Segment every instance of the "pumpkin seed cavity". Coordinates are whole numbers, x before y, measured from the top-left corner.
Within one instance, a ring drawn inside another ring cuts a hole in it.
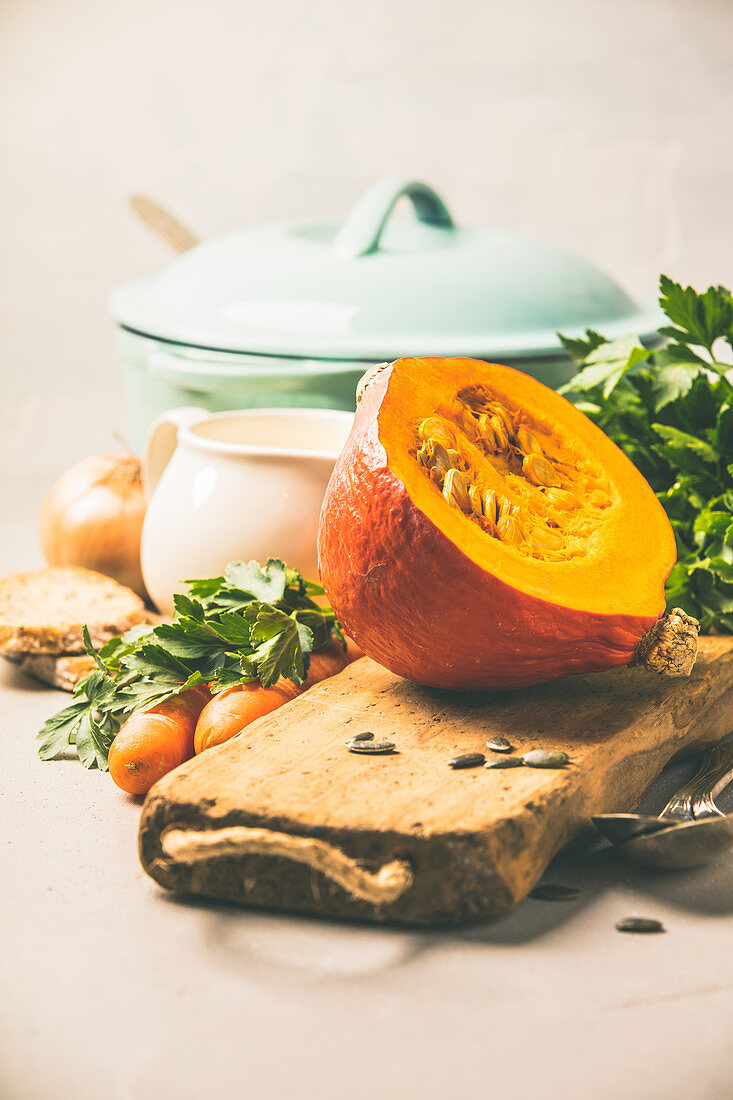
[[[479,386],[460,392],[445,414],[428,416],[417,427],[416,459],[449,505],[462,513],[487,535],[524,556],[543,561],[562,561],[586,556],[591,548],[594,535],[616,497],[606,474],[576,440],[559,439],[550,426],[533,419],[526,410],[509,408],[485,387]]]

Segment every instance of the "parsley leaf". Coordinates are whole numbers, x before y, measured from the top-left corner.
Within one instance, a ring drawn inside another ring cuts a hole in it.
[[[255,560],[247,563],[233,562],[225,568],[225,581],[231,587],[247,593],[252,597],[263,602],[276,603],[283,598],[287,581],[287,568],[280,559],[269,559],[263,568]]]
[[[562,388],[560,392],[565,392],[572,389],[587,389],[601,386],[603,398],[608,398],[625,375],[649,357],[651,353],[639,344],[638,338],[630,336],[621,339],[599,345],[589,352],[583,360],[583,367],[579,374]]]
[[[252,629],[252,640],[257,646],[252,656],[256,663],[260,680],[263,686],[269,686],[282,676],[292,679],[298,685],[303,683],[307,669],[305,654],[311,650],[313,635],[309,628],[277,608],[261,605]]]
[[[575,359],[579,361],[585,361],[590,353],[607,342],[605,338],[597,332],[589,328],[585,329],[585,340],[581,337],[573,338],[559,334],[560,339],[567,352]]]
[[[717,340],[728,335],[733,327],[733,305],[730,291],[723,287],[710,287],[701,295],[691,287],[684,287],[662,274],[660,281],[660,305],[675,327],[663,329],[663,334],[672,336],[681,342],[703,347],[713,356],[712,348]]]
[[[664,276],[660,280],[660,303],[671,323],[659,331],[669,339],[663,347],[648,350],[632,338],[598,343],[598,334],[589,332],[587,341],[561,340],[578,363],[578,372],[561,391],[623,449],[655,490],[671,521],[678,548],[678,559],[666,584],[667,603],[680,606],[700,620],[702,629],[733,633],[733,385],[733,364],[717,359],[721,339],[733,346],[733,301],[729,289],[717,285],[699,293]]]
[[[321,585],[306,580],[278,559],[269,559],[262,568],[257,562],[230,562],[222,576],[189,581],[189,593],[174,596],[175,613],[172,622],[153,627],[142,625],[94,650],[86,627],[83,632],[86,649],[96,666],[77,686],[72,703],[46,722],[39,733],[39,755],[46,761],[57,757],[73,746],[85,767],[106,769],[109,749],[123,722],[135,712],[147,710],[198,684],[207,683],[213,693],[258,680],[266,687],[283,677],[302,685],[308,669],[310,653],[331,643],[335,638],[344,645],[343,635],[331,609],[316,603],[313,597],[324,595]]]

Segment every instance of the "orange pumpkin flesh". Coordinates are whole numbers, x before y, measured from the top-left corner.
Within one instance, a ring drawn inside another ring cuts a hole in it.
[[[668,519],[650,487],[628,459],[587,417],[554,391],[512,368],[466,359],[403,359],[380,371],[364,392],[349,439],[336,465],[324,500],[319,531],[319,559],[322,582],[344,628],[365,652],[395,673],[428,685],[464,689],[506,689],[630,663],[639,640],[664,610],[664,583],[675,561],[675,541]],[[456,474],[444,474],[445,452]]]

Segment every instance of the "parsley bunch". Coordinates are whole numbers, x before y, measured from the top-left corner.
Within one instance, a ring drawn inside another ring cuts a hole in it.
[[[579,371],[560,391],[595,422],[628,455],[656,492],[671,522],[676,537],[678,558],[666,585],[666,600],[699,619],[703,631],[733,632],[733,363],[728,361],[733,343],[733,301],[730,290],[718,285],[699,293],[664,276],[660,280],[660,304],[670,323],[659,331],[667,340],[662,348],[646,349],[636,336],[610,341],[589,328],[584,339],[560,338],[579,365]]]
[[[45,760],[56,758],[73,746],[85,767],[106,770],[109,749],[122,723],[135,712],[148,709],[197,684],[207,683],[214,694],[236,685],[258,681],[265,687],[284,677],[302,685],[307,674],[310,653],[329,644],[335,636],[344,645],[343,636],[331,608],[318,605],[312,597],[324,595],[322,587],[301,577],[278,559],[269,559],[263,568],[256,562],[230,562],[223,576],[187,581],[189,595],[174,595],[175,615],[171,624],[135,627],[122,637],[113,638],[96,653],[85,627],[84,640],[87,653],[95,660],[95,668],[76,687],[71,704],[46,721],[39,733],[39,756]]]

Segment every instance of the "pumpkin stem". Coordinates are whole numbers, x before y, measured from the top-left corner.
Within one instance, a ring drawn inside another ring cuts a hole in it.
[[[659,619],[643,636],[636,649],[632,665],[643,665],[647,671],[674,677],[689,676],[696,660],[698,647],[699,622],[679,608],[674,608]]]

